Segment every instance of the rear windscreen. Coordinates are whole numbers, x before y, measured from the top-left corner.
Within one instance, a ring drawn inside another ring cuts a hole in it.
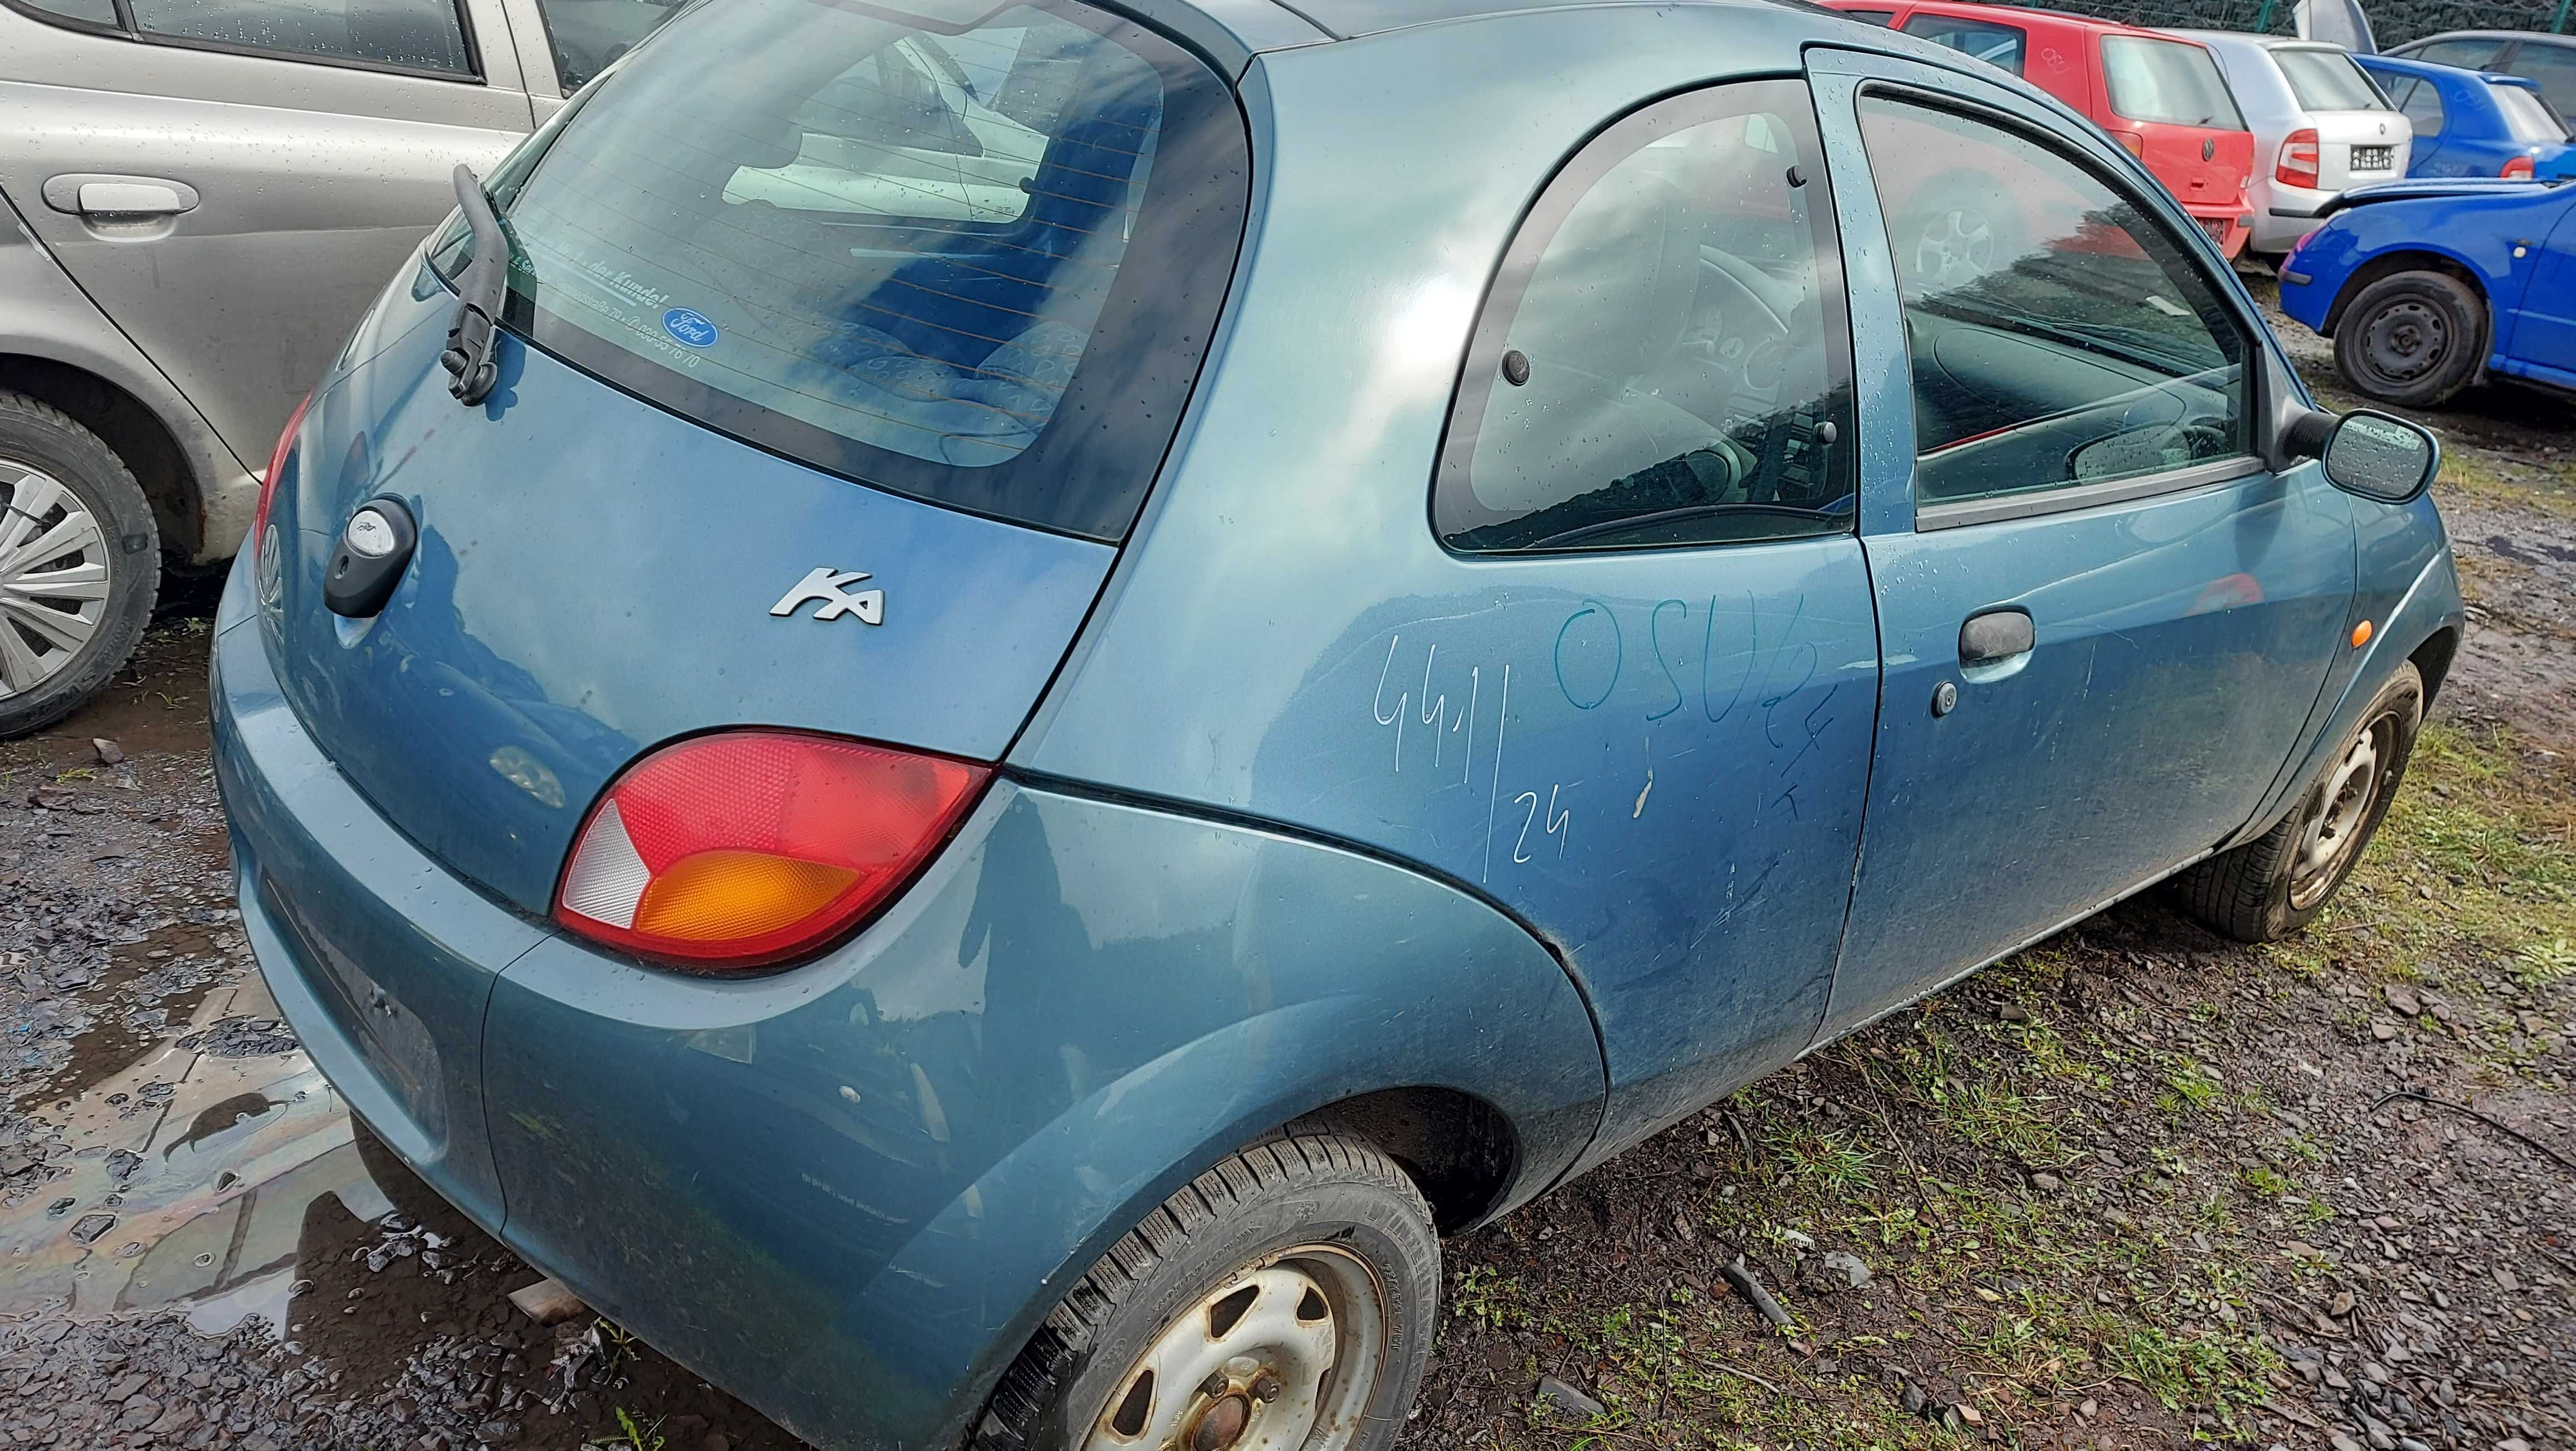
[[[2134,121],[2241,130],[2245,125],[2211,53],[2197,44],[2126,36],[2108,36],[2102,40],[2103,67],[2112,110],[2119,116]]]
[[[2386,101],[2351,57],[2341,51],[2274,49],[2272,55],[2289,84],[2301,108],[2307,111],[2354,111],[2388,109]]]
[[[2568,130],[2538,92],[2524,87],[2491,84],[2489,88],[2504,116],[2509,130],[2516,141],[2526,143],[2562,142],[2568,139]]]
[[[1018,5],[958,24],[829,0],[727,0],[684,10],[502,168],[488,186],[514,245],[508,325],[539,346],[654,403],[768,449],[894,492],[1088,537],[1114,539],[1126,530],[1172,435],[1239,246],[1247,181],[1243,125],[1222,81],[1184,51],[1135,25],[1077,4]],[[471,245],[460,230],[434,256],[451,279]]]

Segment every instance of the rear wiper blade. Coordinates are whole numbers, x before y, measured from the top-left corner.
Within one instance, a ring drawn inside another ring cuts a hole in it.
[[[457,283],[460,300],[440,362],[451,374],[450,393],[463,405],[477,405],[493,390],[498,369],[494,356],[497,322],[505,304],[511,247],[494,208],[469,166],[458,164],[452,177],[463,215],[475,240],[472,259]]]

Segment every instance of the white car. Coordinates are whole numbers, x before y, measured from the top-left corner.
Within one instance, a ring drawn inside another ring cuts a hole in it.
[[[2203,43],[2214,53],[2256,140],[2256,163],[2248,193],[2254,220],[2247,251],[2271,257],[2284,254],[2319,223],[2322,209],[2348,187],[2403,178],[2409,167],[2414,128],[2342,48],[2321,42],[2226,31],[2182,30],[2173,33]]]

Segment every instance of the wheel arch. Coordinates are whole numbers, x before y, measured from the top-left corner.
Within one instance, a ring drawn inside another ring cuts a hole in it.
[[[2351,302],[2370,286],[2388,277],[2411,271],[2427,271],[2449,276],[2470,288],[2489,315],[2488,328],[2492,329],[2492,296],[2482,273],[2452,254],[2427,248],[2410,248],[2379,253],[2350,271],[2327,313],[2319,334],[2333,336]]]
[[[124,461],[149,501],[160,532],[165,559],[188,563],[200,559],[208,536],[206,502],[210,490],[167,421],[136,393],[105,374],[62,359],[26,352],[0,352],[0,390],[22,394],[52,407],[93,433]]]

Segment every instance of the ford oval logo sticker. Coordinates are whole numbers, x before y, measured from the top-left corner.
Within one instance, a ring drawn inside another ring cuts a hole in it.
[[[685,346],[695,349],[704,349],[712,346],[718,341],[720,334],[715,324],[701,313],[689,308],[672,308],[663,315],[662,321],[665,331],[675,340]]]

